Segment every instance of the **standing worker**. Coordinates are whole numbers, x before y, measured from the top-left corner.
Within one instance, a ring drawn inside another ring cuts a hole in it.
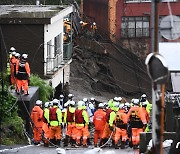
[[[140,103],[141,102],[146,102],[147,106],[146,107],[147,112],[150,113],[152,109],[152,105],[147,99],[147,95],[145,94],[144,93],[141,97]]]
[[[23,54],[21,57],[21,59],[19,63],[19,64],[16,69],[17,85],[17,92],[19,95],[22,90],[24,91],[24,95],[29,95],[28,90],[28,81],[30,77],[30,67],[28,62],[27,61],[28,56],[27,54]]]
[[[140,140],[140,133],[143,132],[146,127],[147,123],[145,115],[142,109],[139,105],[139,99],[134,99],[133,103],[134,103],[130,110],[129,110],[128,114],[128,118],[130,122],[129,123],[132,129],[132,139],[131,139],[133,146],[134,149],[138,148],[138,147]]]
[[[49,120],[50,130],[50,137],[49,135],[50,140],[53,144],[60,145],[60,143],[62,136],[62,115],[61,111],[58,107],[58,103],[59,103],[57,99],[54,99],[53,102],[53,108],[52,106],[49,110],[49,118],[48,122]]]
[[[48,122],[49,118],[49,102],[45,102],[44,107],[44,119],[43,123],[44,121],[43,125],[42,129],[43,127],[44,137],[45,137],[44,140],[44,146],[49,146],[49,140],[48,142],[49,138],[49,124],[48,126],[49,120]]]
[[[106,113],[103,109],[104,107],[103,103],[100,103],[98,107],[100,108],[94,113],[93,121],[95,129],[94,134],[94,146],[97,147],[98,139],[99,137],[101,140],[103,132],[106,122]]]
[[[69,141],[73,147],[75,144],[76,138],[75,134],[76,136],[75,131],[75,108],[76,110],[75,106],[75,102],[73,101],[71,101],[68,108],[67,109],[64,115],[64,123],[66,126],[66,128],[67,126],[66,131],[65,146],[68,146]]]
[[[11,81],[11,63],[12,53],[16,53],[16,49],[13,47],[11,47],[9,51],[9,54],[7,60],[7,67],[6,71],[9,78],[9,83],[12,84]]]
[[[15,84],[16,81],[15,78],[16,66],[15,68],[16,64],[16,60],[17,62],[16,56],[15,58],[16,52],[14,51],[13,50],[12,55],[10,59],[10,74],[11,84],[15,86],[16,82]]]
[[[123,106],[125,105],[121,104],[120,104],[119,108],[121,109],[116,113],[115,126],[116,127],[115,132],[115,148],[118,149],[118,144],[120,137],[121,139],[121,149],[124,149],[125,148],[126,140],[128,139],[127,130],[127,123],[128,119],[127,118],[127,114],[125,113],[125,109],[123,112]]]
[[[89,123],[89,117],[87,112],[84,108],[85,104],[83,101],[79,101],[78,103],[78,107],[75,111],[75,115],[76,131],[76,141],[78,145],[81,145],[81,136],[83,140],[83,146],[86,147],[87,147],[87,139],[89,135],[88,127]]]
[[[32,110],[31,115],[33,130],[34,139],[33,137],[34,143],[35,145],[39,144],[42,138],[42,134],[43,118],[43,110],[41,109],[42,105],[42,101],[41,100],[37,100],[36,103],[36,104]]]

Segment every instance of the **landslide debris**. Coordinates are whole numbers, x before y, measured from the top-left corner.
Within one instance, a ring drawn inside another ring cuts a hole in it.
[[[101,96],[106,97],[106,98],[114,96],[122,96],[128,98],[136,97],[137,99],[143,93],[150,94],[151,84],[148,76],[146,72],[146,68],[144,62],[136,57],[134,54],[116,45],[111,42],[105,42],[97,41],[93,39],[88,39],[83,36],[79,37],[81,38],[76,38],[75,43],[73,54],[73,60],[70,67],[71,71],[70,78],[70,89],[75,93],[90,96],[88,95]]]

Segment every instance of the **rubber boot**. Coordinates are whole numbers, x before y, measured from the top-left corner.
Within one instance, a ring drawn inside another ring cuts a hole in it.
[[[56,140],[56,145],[59,146],[61,146],[61,140],[59,139]]]
[[[66,135],[65,139],[64,140],[64,147],[68,146],[68,142],[69,136]]]
[[[112,147],[115,147],[115,140],[112,139]]]

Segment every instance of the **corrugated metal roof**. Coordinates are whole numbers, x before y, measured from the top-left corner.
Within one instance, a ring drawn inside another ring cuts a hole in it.
[[[50,23],[50,19],[55,16],[58,15],[59,12],[67,7],[68,6],[50,5],[0,5],[0,24],[20,24],[24,23],[33,24],[33,23],[37,24],[41,24]]]

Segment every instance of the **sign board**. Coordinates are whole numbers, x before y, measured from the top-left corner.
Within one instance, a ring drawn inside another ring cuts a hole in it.
[[[166,62],[168,67],[169,71],[180,71],[180,43],[176,42],[177,43],[172,42],[174,43],[161,42],[160,44],[159,42],[159,53],[162,55]]]

